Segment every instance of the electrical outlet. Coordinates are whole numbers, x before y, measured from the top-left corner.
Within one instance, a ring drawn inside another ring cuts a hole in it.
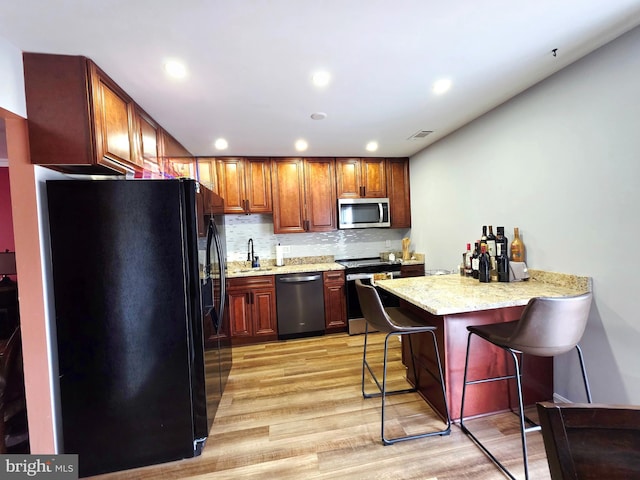
[[[390,240],[386,240],[385,242],[385,246],[386,248],[390,248],[391,246],[391,242]]]
[[[285,245],[284,247],[283,245],[283,253],[288,254],[290,253],[290,247],[289,245]]]

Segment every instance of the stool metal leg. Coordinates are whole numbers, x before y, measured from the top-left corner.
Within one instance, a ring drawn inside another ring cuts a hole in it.
[[[577,343],[576,348],[578,353],[581,370],[582,375],[585,387],[588,403],[592,403],[592,398],[590,388],[586,371],[585,366],[584,359],[581,347]]]
[[[463,389],[461,401],[460,426],[461,430],[472,439],[477,446],[492,460],[497,467],[513,480],[517,480],[506,468],[488,449],[467,427],[464,423],[464,408],[467,385],[482,383],[501,380],[507,380],[515,378],[517,383],[518,404],[520,425],[520,429],[524,462],[525,480],[529,479],[528,473],[527,450],[525,434],[526,430],[524,423],[525,419],[522,399],[521,380],[521,375],[516,353],[509,349],[507,349],[511,354],[514,361],[515,374],[478,380],[468,381],[468,371],[471,337],[474,333],[470,331],[468,335],[464,374],[463,381]]]
[[[520,425],[520,431],[524,469],[525,479],[529,480],[528,450],[527,445],[526,434],[533,431],[539,431],[541,427],[530,420],[525,416],[524,409],[524,403],[522,391],[522,370],[519,359],[520,352],[511,349],[500,347],[511,354],[514,364],[515,374],[470,381],[468,379],[468,371],[471,337],[474,332],[469,332],[468,337],[465,363],[463,387],[461,402],[460,426],[464,433],[468,435],[485,454],[511,479],[516,480],[515,478],[504,466],[480,441],[467,427],[464,423],[464,408],[467,385],[482,383],[501,380],[507,380],[515,378],[517,387],[518,405],[518,414]],[[592,399],[582,351],[579,345],[575,345],[578,353],[582,375],[588,400],[591,404]],[[529,427],[525,426],[525,421],[533,425]]]
[[[383,368],[383,373],[382,384],[375,375],[371,367],[366,359],[367,335],[367,327],[365,327],[365,335],[363,359],[362,382],[362,393],[364,398],[381,397],[381,437],[384,445],[390,445],[398,442],[403,441],[438,435],[449,435],[451,430],[451,422],[447,402],[444,380],[443,371],[440,359],[435,335],[432,330],[422,331],[431,333],[434,344],[438,367],[438,379],[442,389],[446,412],[446,427],[442,430],[413,435],[409,435],[390,439],[385,436],[386,396],[406,393],[417,392],[417,387],[387,391],[387,380],[389,339],[393,336],[407,335],[415,372],[417,377],[417,372],[415,369],[415,362],[411,340],[411,335],[407,332],[391,332],[386,335],[384,345]],[[379,391],[376,393],[366,393],[365,388],[365,370],[368,370]],[[432,371],[426,370],[435,378],[436,378]]]

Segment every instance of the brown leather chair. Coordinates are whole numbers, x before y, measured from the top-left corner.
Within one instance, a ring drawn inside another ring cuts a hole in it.
[[[537,406],[547,458],[552,480],[589,479],[623,480],[640,478],[640,407],[627,405],[582,404],[556,404],[549,402],[539,402]]]
[[[360,280],[356,280],[356,288],[360,304],[365,320],[365,333],[363,355],[362,380],[362,393],[364,398],[381,397],[381,437],[384,445],[389,445],[401,441],[414,439],[437,435],[448,435],[451,430],[451,422],[448,410],[443,373],[435,333],[436,327],[425,324],[419,317],[397,307],[384,307],[374,286],[363,284]],[[387,391],[388,342],[392,336],[406,335],[408,339],[414,371],[416,367],[412,346],[411,334],[428,333],[432,336],[438,370],[437,375],[433,372],[428,371],[441,385],[446,412],[445,429],[418,434],[389,438],[385,437],[385,410],[386,396],[412,392],[416,392],[418,387],[391,391]],[[378,380],[367,360],[367,344],[370,327],[375,331],[386,333],[384,347],[382,383]],[[378,389],[378,393],[365,393],[365,369],[369,372]]]
[[[548,357],[555,356],[576,349],[579,359],[588,402],[591,403],[591,395],[582,352],[578,343],[581,339],[588,319],[592,298],[591,292],[582,295],[556,298],[532,298],[523,311],[519,320],[509,322],[467,327],[469,332],[468,337],[460,418],[460,427],[484,452],[501,470],[511,478],[515,478],[506,468],[468,428],[464,421],[464,407],[467,386],[484,382],[516,380],[522,449],[525,478],[529,479],[527,452],[526,433],[540,430],[540,426],[525,418],[522,393],[521,364],[521,354]],[[469,380],[467,378],[470,355],[471,338],[475,335],[510,353],[513,360],[515,374],[488,378]],[[525,422],[531,424],[527,428]]]

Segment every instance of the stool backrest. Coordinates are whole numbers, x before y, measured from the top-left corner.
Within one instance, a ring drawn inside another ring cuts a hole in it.
[[[576,296],[551,298],[547,297],[539,297],[531,299],[522,313],[518,326],[508,342],[511,347],[525,353],[540,356],[553,356],[570,351],[578,344],[583,335],[588,318],[592,299],[591,292]]]
[[[395,329],[395,327],[386,313],[375,287],[363,284],[360,280],[356,280],[355,283],[360,306],[365,319],[371,326],[382,332],[389,332]]]

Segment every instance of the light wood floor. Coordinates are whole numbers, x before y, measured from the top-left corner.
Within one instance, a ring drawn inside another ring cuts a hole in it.
[[[234,365],[205,449],[200,457],[95,477],[102,480],[147,479],[354,479],[419,479],[423,480],[466,479],[481,480],[506,478],[455,424],[449,436],[427,438],[383,446],[380,440],[380,399],[362,399],[360,388],[363,336],[340,334],[327,336],[258,345],[237,347],[233,350]],[[517,417],[508,413],[469,421],[469,427],[484,439],[493,451],[519,479],[523,474]],[[441,428],[442,423],[419,396],[414,393],[391,397],[387,417],[389,424],[388,437],[422,428]],[[541,433],[528,434],[531,479],[550,479]],[[398,340],[392,339],[395,367],[390,370],[397,382],[404,383]],[[381,358],[384,336],[380,333],[371,335],[374,357]]]

